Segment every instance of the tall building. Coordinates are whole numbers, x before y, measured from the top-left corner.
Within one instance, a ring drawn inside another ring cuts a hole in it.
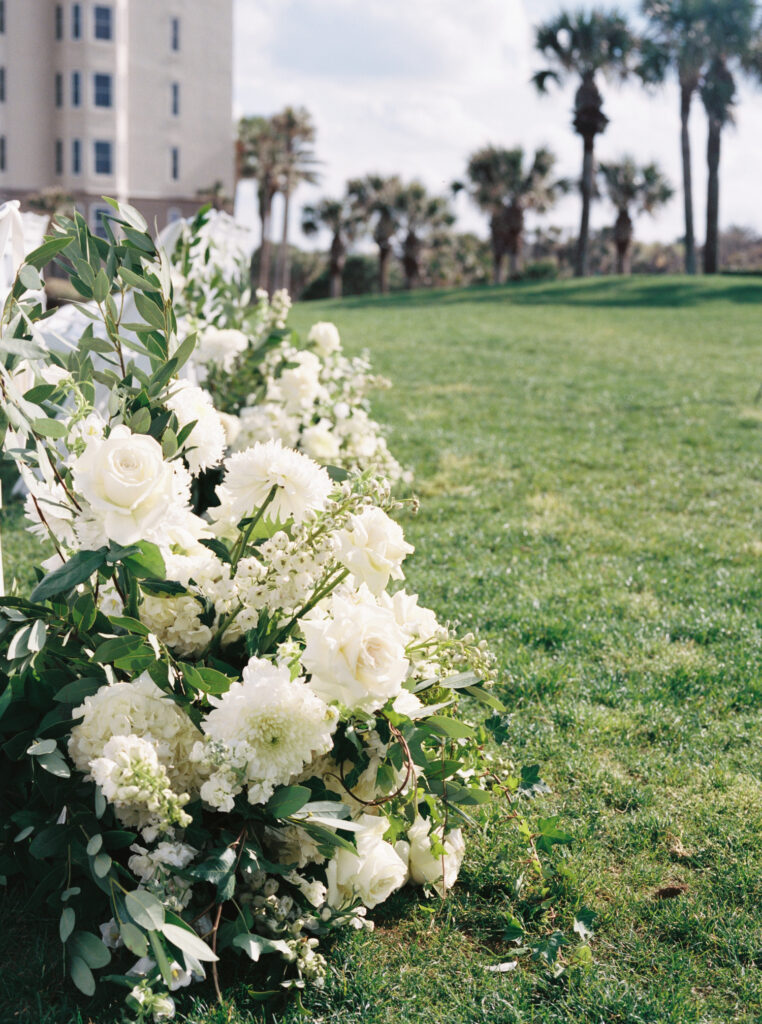
[[[234,189],[234,150],[232,112],[232,0],[112,0],[106,4],[89,0],[0,0],[0,200],[23,199],[43,189],[58,188],[72,195],[93,228],[99,230],[104,194],[130,203],[160,227],[199,208],[198,192],[220,183],[228,196]]]

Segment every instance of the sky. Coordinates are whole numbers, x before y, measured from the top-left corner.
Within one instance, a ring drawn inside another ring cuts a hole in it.
[[[544,62],[532,49],[533,26],[568,4],[553,0],[235,0],[234,114],[272,114],[288,105],[307,107],[315,119],[321,179],[319,186],[301,186],[296,195],[290,231],[290,241],[307,249],[326,240],[307,241],[299,228],[299,211],[305,203],[342,193],[346,179],[373,171],[421,179],[431,191],[446,192],[451,182],[462,176],[468,154],[487,143],[530,150],[545,144],[557,154],[559,175],[579,177],[583,145],[571,126],[574,83],[539,97],[529,78]],[[596,142],[598,159],[615,159],[630,152],[641,162],[657,160],[677,190],[674,198],[654,219],[644,215],[636,224],[636,236],[645,241],[673,241],[683,232],[678,95],[674,81],[650,93],[637,85],[600,81],[610,124]],[[740,89],[735,125],[722,133],[720,225],[744,224],[762,231],[762,94],[745,85]],[[695,213],[699,241],[704,235],[706,122],[698,98],[691,115]],[[455,203],[458,229],[487,235],[486,218],[461,194]],[[540,221],[577,230],[580,199],[572,194]],[[239,187],[237,214],[248,223],[256,224],[256,203],[250,182]],[[614,213],[605,200],[595,204],[592,218],[595,228],[613,223]],[[638,2],[620,0],[619,8],[637,15]],[[273,215],[280,235],[279,209]]]

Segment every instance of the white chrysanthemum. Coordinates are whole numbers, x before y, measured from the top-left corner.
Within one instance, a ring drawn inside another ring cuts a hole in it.
[[[196,745],[191,757],[213,770],[211,776],[201,787],[201,796],[208,803],[221,809],[229,808],[233,796],[244,788],[248,789],[248,799],[251,804],[263,803],[271,796],[276,786],[285,784],[316,756],[330,749],[337,716],[301,679],[292,681],[288,669],[254,657],[244,669],[242,682],[232,684],[229,690],[219,698],[209,698],[215,706],[201,725],[207,740]]]
[[[220,512],[214,510],[216,518],[238,520],[257,511],[264,504],[274,487],[275,492],[266,513],[267,517],[285,522],[292,518],[297,523],[302,522],[308,514],[323,509],[333,485],[328,473],[305,455],[285,447],[278,441],[269,441],[230,456],[225,463],[226,475],[223,483],[217,490],[221,505]]]
[[[311,686],[327,702],[336,701],[347,708],[374,711],[399,694],[409,666],[405,653],[405,639],[391,611],[378,605],[364,586],[357,595],[351,596],[335,593],[318,607],[315,613],[303,619],[301,625],[306,641],[302,664],[312,675]]]
[[[307,338],[308,342],[314,344],[316,351],[324,358],[336,352],[340,351],[341,345],[339,332],[335,324],[331,322],[318,322],[313,325],[308,334]]]
[[[339,533],[339,559],[351,572],[358,586],[364,582],[375,595],[380,595],[386,588],[390,579],[404,579],[401,564],[405,557],[414,551],[414,547],[405,541],[402,528],[380,508],[371,506],[358,515],[352,515],[346,528]]]
[[[236,329],[219,329],[213,326],[208,326],[200,335],[197,346],[194,352],[194,360],[202,365],[212,364],[219,365],[226,372],[230,372],[233,368],[237,357],[245,351],[249,343],[247,335]]]
[[[183,827],[192,821],[183,808],[190,795],[173,791],[167,770],[159,761],[155,747],[148,739],[133,735],[113,735],[105,745],[102,755],[94,759],[89,766],[91,776],[109,802],[113,804],[117,815],[124,825],[139,827],[150,825],[165,829],[175,825]]]
[[[148,435],[134,434],[125,426],[116,426],[106,439],[95,437],[88,440],[84,453],[73,463],[73,480],[75,490],[89,506],[83,513],[83,521],[100,536],[100,543],[104,544],[111,540],[121,544],[128,544],[162,535],[163,524],[173,507],[180,503],[187,504],[189,496],[184,474],[164,460],[160,443]]]
[[[134,681],[108,684],[102,687],[93,695],[86,697],[84,703],[73,712],[73,718],[82,717],[82,721],[73,727],[68,746],[69,754],[78,770],[89,774],[91,763],[102,754],[107,743],[115,735],[134,735],[149,738],[160,763],[167,771],[173,787],[178,793],[192,789],[194,777],[188,755],[200,734],[189,718],[153,681],[145,671]]]
[[[205,469],[212,468],[221,462],[226,446],[226,431],[208,393],[200,388],[192,385],[187,381],[177,381],[174,385],[172,394],[166,402],[167,407],[175,413],[181,429],[194,421],[196,423],[183,446],[183,451],[191,473],[195,476]]]

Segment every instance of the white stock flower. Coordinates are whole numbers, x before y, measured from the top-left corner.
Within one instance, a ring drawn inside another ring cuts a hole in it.
[[[308,335],[307,340],[314,344],[317,352],[324,358],[341,349],[340,336],[337,327],[331,322],[317,322],[311,328]]]
[[[356,854],[340,848],[326,867],[327,889],[327,904],[336,909],[340,909],[359,899],[367,908],[371,909],[386,899],[406,882],[408,875],[407,865],[391,844],[383,840],[383,835],[388,827],[387,818],[364,815],[358,820],[362,828],[356,835]]]
[[[191,473],[195,476],[205,469],[211,468],[219,464],[224,454],[226,446],[226,431],[219,415],[213,405],[211,397],[207,392],[184,380],[175,382],[172,394],[166,402],[167,407],[175,413],[181,429],[191,423],[196,422],[183,446],[183,451]]]
[[[193,357],[196,362],[203,364],[217,364],[226,372],[230,372],[233,368],[237,357],[247,349],[249,342],[247,335],[237,329],[219,329],[213,326],[209,326],[200,335]]]
[[[419,816],[408,830],[409,852],[409,868],[411,880],[420,885],[431,885],[443,899],[446,893],[456,882],[465,851],[465,845],[461,829],[454,829],[447,833],[443,844],[444,854],[436,854],[431,850],[430,822]],[[436,837],[441,844],[441,836]]]
[[[134,434],[125,426],[116,426],[107,439],[93,438],[89,440],[83,454],[73,463],[74,489],[86,501],[94,519],[103,533],[103,542],[110,540],[126,545],[144,539],[158,526],[175,500],[174,467],[164,460],[160,444],[152,437],[142,434]]]
[[[264,803],[271,796],[276,786],[285,784],[316,756],[330,750],[338,716],[301,679],[291,680],[289,670],[261,659],[252,658],[244,669],[242,681],[232,684],[229,690],[219,698],[210,698],[213,707],[201,725],[207,740],[196,745],[191,757],[212,771],[210,778],[201,785],[200,794],[206,802],[221,809],[229,809],[232,797],[246,786],[250,804]]]
[[[389,609],[379,607],[367,590],[363,588],[354,598],[335,593],[320,605],[313,614],[304,618],[300,624],[307,642],[301,663],[312,674],[311,687],[327,702],[336,701],[350,709],[375,710],[400,693],[409,665],[404,652],[404,637]]]
[[[254,514],[265,502],[274,487],[275,492],[266,513],[267,518],[280,520],[285,523],[290,518],[300,524],[308,514],[323,509],[333,485],[327,472],[302,453],[286,448],[278,441],[269,441],[232,455],[225,462],[226,476],[217,490],[222,509],[213,511],[218,519],[228,518],[237,521],[246,516]]]
[[[386,588],[390,579],[404,579],[401,564],[405,557],[414,551],[414,547],[405,541],[402,528],[380,508],[371,506],[358,515],[351,516],[346,528],[339,533],[339,559],[351,572],[358,585],[365,583],[374,595],[380,595]]]

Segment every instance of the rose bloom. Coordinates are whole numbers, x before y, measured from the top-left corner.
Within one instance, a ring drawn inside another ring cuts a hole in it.
[[[311,329],[308,335],[308,342],[313,343],[318,353],[324,358],[333,353],[340,350],[341,346],[340,341],[340,336],[337,327],[332,322],[317,322]]]
[[[356,854],[340,848],[327,866],[326,873],[328,891],[327,903],[338,910],[359,899],[369,910],[383,902],[407,881],[408,875],[407,865],[391,844],[383,840],[383,835],[388,827],[388,820],[383,816],[362,815],[358,823],[363,827],[356,834]]]
[[[311,686],[328,703],[336,701],[350,709],[375,710],[400,693],[410,664],[405,657],[403,635],[390,610],[377,606],[367,589],[360,591],[355,599],[335,594],[321,605],[317,614],[303,619],[301,626],[307,642],[301,663],[312,675]]]
[[[203,364],[219,364],[226,373],[231,371],[238,356],[245,351],[248,346],[248,337],[241,331],[234,329],[219,329],[213,326],[209,326],[200,335],[194,356],[197,362]]]
[[[93,438],[73,466],[74,488],[90,506],[93,514],[102,526],[106,537],[124,546],[145,538],[147,532],[162,521],[174,499],[174,475],[172,466],[164,460],[160,444],[148,435],[132,433],[127,426],[114,427],[107,439]]]
[[[446,893],[456,882],[465,851],[465,845],[461,829],[454,829],[446,834],[443,845],[445,852],[443,856],[435,854],[431,850],[430,821],[418,816],[408,831],[409,851],[409,868],[411,880],[420,885],[431,885],[443,899]]]
[[[357,585],[365,583],[374,595],[380,595],[386,588],[390,579],[404,579],[400,564],[406,556],[414,551],[414,547],[405,541],[402,528],[379,507],[370,507],[360,514],[351,516],[347,527],[340,532],[339,539],[340,549],[339,558],[352,573]]]

